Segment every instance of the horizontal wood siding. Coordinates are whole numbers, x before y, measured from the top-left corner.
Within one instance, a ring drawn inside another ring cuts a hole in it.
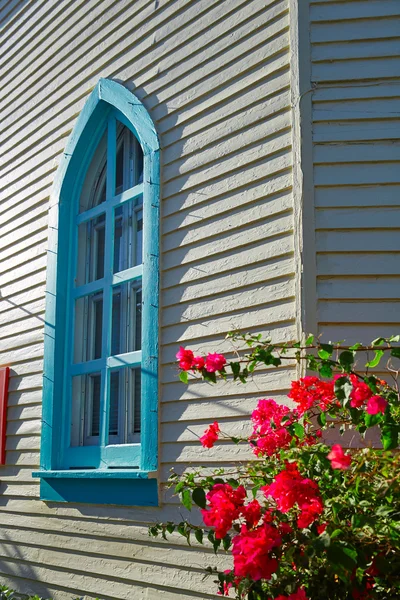
[[[121,600],[136,598],[174,600],[215,597],[213,578],[203,581],[203,566],[229,564],[225,558],[216,559],[210,549],[186,546],[178,537],[172,545],[148,539],[147,524],[158,520],[181,519],[177,500],[162,486],[162,506],[158,509],[45,504],[39,500],[38,482],[30,474],[38,466],[40,445],[44,301],[49,193],[65,142],[90,92],[101,76],[121,81],[142,100],[154,120],[162,144],[162,249],[160,433],[161,457],[159,480],[165,484],[172,466],[180,472],[189,465],[219,466],[248,458],[248,453],[230,444],[205,452],[197,441],[208,424],[217,418],[224,430],[238,436],[248,431],[248,418],[258,397],[268,394],[283,400],[295,367],[261,371],[248,386],[223,384],[217,387],[195,382],[186,387],[178,382],[175,355],[180,344],[199,350],[233,352],[224,337],[231,328],[270,333],[276,341],[292,340],[296,335],[294,264],[288,0],[60,0],[8,0],[0,12],[2,42],[0,53],[1,90],[0,307],[0,364],[11,365],[7,436],[7,464],[0,471],[0,579],[23,592],[68,599],[74,596]]]
[[[331,340],[370,341],[378,335],[400,332],[400,25],[400,3],[390,0],[310,2],[311,58],[312,62],[315,213],[318,290],[318,324],[320,333]]]

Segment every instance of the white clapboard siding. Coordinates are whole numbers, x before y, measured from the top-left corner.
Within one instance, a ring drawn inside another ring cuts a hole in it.
[[[326,339],[369,342],[378,335],[397,333],[400,329],[400,218],[400,3],[388,0],[351,0],[344,2],[311,2],[310,13],[312,80],[313,86],[313,119],[316,250],[319,331]]]
[[[9,0],[0,5],[1,142],[0,207],[0,365],[11,365],[5,466],[0,471],[0,581],[20,591],[63,600],[80,597],[120,600],[188,600],[216,598],[214,578],[203,580],[206,565],[230,568],[230,556],[215,557],[209,545],[188,547],[182,538],[174,535],[170,543],[148,538],[147,525],[156,521],[180,520],[186,512],[165,485],[172,467],[181,472],[191,465],[228,466],[251,458],[250,448],[227,443],[206,452],[197,440],[209,423],[218,418],[225,432],[244,436],[250,431],[249,417],[260,397],[272,397],[283,403],[297,368],[290,360],[281,369],[265,368],[246,385],[231,381],[214,386],[194,380],[187,387],[178,381],[175,355],[181,343],[199,352],[224,352],[232,358],[232,344],[224,337],[231,328],[257,332],[282,342],[296,339],[296,259],[294,237],[289,30],[289,1],[283,0],[64,0],[58,3],[43,0]],[[39,482],[30,476],[40,463],[40,443],[48,205],[54,176],[69,135],[88,96],[101,76],[120,80],[142,100],[155,123],[161,142],[162,179],[160,384],[160,492],[162,503],[159,508],[46,504],[39,500]],[[392,44],[380,45],[380,58],[390,56]],[[395,189],[387,192],[387,207],[394,206]],[[384,167],[391,143],[381,144]],[[332,159],[322,154],[318,165],[324,169]],[[199,522],[200,514],[193,512],[190,520]],[[322,54],[316,60],[330,60]]]

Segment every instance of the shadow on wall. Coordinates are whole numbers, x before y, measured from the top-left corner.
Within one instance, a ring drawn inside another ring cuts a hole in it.
[[[10,0],[7,2],[2,2],[5,8],[1,8],[1,3],[0,6],[0,32],[4,29],[24,8],[28,4],[30,0]]]
[[[46,599],[50,598],[51,594],[46,585],[40,579],[35,566],[31,562],[27,562],[22,550],[25,544],[20,546],[8,535],[2,527],[0,546],[0,585],[6,584],[15,589],[19,589],[21,594],[33,595],[37,594]],[[29,586],[33,581],[34,589]],[[38,562],[38,567],[40,567],[40,562]],[[40,550],[35,546],[38,552]]]

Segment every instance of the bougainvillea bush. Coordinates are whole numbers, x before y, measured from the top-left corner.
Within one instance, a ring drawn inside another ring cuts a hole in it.
[[[227,361],[224,355],[211,353],[204,356],[195,356],[192,351],[181,347],[177,355],[181,379],[185,384],[192,375],[213,382],[230,377],[245,383],[258,366],[278,367],[294,359],[306,366],[308,375],[292,382],[288,397],[288,406],[276,403],[274,399],[260,399],[251,416],[252,432],[247,439],[228,438],[218,422],[211,423],[199,441],[207,449],[227,438],[236,444],[249,444],[255,459],[236,465],[234,471],[221,469],[210,475],[205,469],[172,475],[170,482],[188,510],[195,506],[201,511],[203,526],[187,521],[179,523],[159,523],[150,527],[150,534],[166,536],[176,530],[190,542],[192,535],[199,543],[212,543],[215,552],[224,551],[231,555],[231,568],[222,572],[210,567],[208,571],[215,574],[219,594],[248,600],[332,600],[391,599],[400,598],[400,456],[397,451],[400,427],[400,405],[396,363],[400,357],[399,336],[377,339],[369,346],[319,343],[312,335],[304,342],[277,346],[259,336],[230,334],[232,338],[244,344],[245,350],[233,361]],[[337,439],[351,430],[358,439],[357,447],[349,450],[344,442],[328,446],[325,442],[328,428],[333,428]],[[365,440],[366,433],[373,427],[379,432],[380,447],[373,448]],[[373,373],[388,371],[384,380]]]

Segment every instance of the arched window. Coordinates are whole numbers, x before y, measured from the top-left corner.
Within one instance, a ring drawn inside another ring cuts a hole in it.
[[[41,478],[42,499],[129,504],[157,504],[156,481],[147,476],[157,469],[158,264],[159,244],[159,146],[153,124],[143,105],[124,86],[108,80],[100,80],[87,102],[71,135],[56,177],[51,201],[47,290],[41,470],[33,475]],[[105,480],[113,479],[113,485],[100,491]],[[129,500],[122,496],[127,492],[135,494]]]

